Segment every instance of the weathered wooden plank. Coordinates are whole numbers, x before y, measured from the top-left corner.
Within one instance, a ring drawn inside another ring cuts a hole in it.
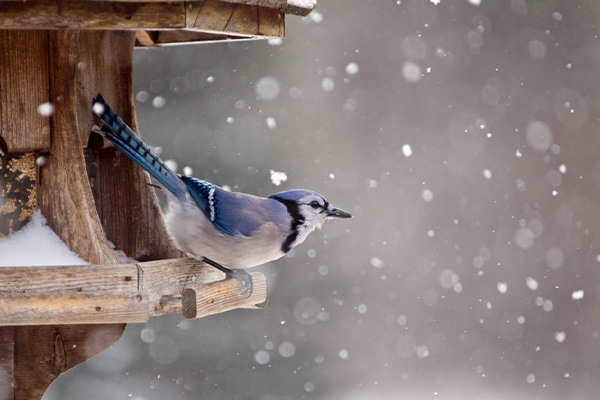
[[[14,399],[14,384],[13,386],[14,378],[14,328],[10,327],[0,327],[0,399]]]
[[[97,211],[106,236],[116,247],[131,257],[140,261],[181,257],[182,253],[175,249],[166,232],[161,211],[148,175],[128,158],[111,147],[102,146],[101,143],[89,143],[89,133],[95,118],[91,110],[91,97],[100,91],[114,108],[134,130],[139,131],[136,120],[132,89],[132,63],[135,32],[127,31],[81,31],[80,36],[80,50],[79,63],[86,67],[77,71],[75,78],[80,89],[79,95],[78,120],[82,143],[88,143],[88,148],[85,153],[88,174]],[[110,76],[114,78],[107,81],[106,76]]]
[[[185,3],[177,2],[168,2],[155,3],[151,2],[119,3],[100,1],[92,3],[79,0],[32,0],[24,2],[15,1],[7,2],[2,2],[2,11],[0,15],[0,29],[114,29],[125,30],[148,29],[183,29],[185,25]]]
[[[7,267],[0,268],[0,295],[5,296],[13,294],[33,293],[42,295],[88,293],[114,293],[119,292],[130,293],[137,292],[139,288],[138,267],[134,264],[103,264],[99,265],[63,266],[41,266]]]
[[[225,278],[223,273],[210,266],[190,258],[181,258],[132,264],[110,265],[51,266],[7,267],[0,268],[0,325],[25,325],[144,322],[151,316],[185,312],[187,318],[198,318],[238,308],[263,308],[267,297],[266,280],[263,273],[252,272],[253,292],[248,294],[237,280]]]
[[[95,205],[87,175],[83,172],[86,168],[81,137],[78,133],[83,129],[78,124],[79,107],[76,74],[81,67],[80,60],[80,31],[52,31],[50,35],[51,71],[50,75],[52,98],[55,110],[52,120],[52,150],[39,174],[39,205],[49,225],[68,246],[73,251],[90,263],[119,263],[117,259],[108,245],[96,211]]]
[[[292,14],[302,16],[308,15],[316,6],[316,0],[220,0],[226,2],[249,5],[258,6],[265,8],[273,8],[282,11],[287,14]],[[138,0],[110,0],[114,2],[135,2]],[[161,2],[165,0],[144,0],[147,2]],[[170,0],[174,2],[183,2],[187,0]],[[106,1],[104,0],[95,0],[98,1]],[[6,0],[0,0],[0,1],[8,1]]]
[[[114,343],[121,337],[123,325],[71,325],[20,326],[14,327],[15,345],[14,361],[15,383],[15,399],[41,399],[49,384],[61,374],[76,365],[106,349],[108,343]]]
[[[41,31],[0,31],[0,139],[6,147],[4,152],[17,153],[28,152],[38,150],[47,150],[50,146],[50,129],[48,116],[42,116],[37,110],[40,105],[49,101],[48,62],[48,33]],[[0,13],[0,22],[5,18],[3,9]]]
[[[0,294],[1,313],[3,321],[9,321],[11,326],[25,325],[99,324],[141,323],[148,321],[148,297],[140,293],[105,293],[101,292],[89,293],[57,293],[51,294],[31,293]]]
[[[316,6],[316,0],[222,0],[222,1],[241,4],[260,6],[266,8],[274,8],[288,14],[303,16],[308,15]]]
[[[212,0],[180,3],[126,2],[88,2],[76,0],[50,1],[33,0],[22,3],[18,2],[2,3],[2,11],[0,15],[0,29],[42,29],[113,30],[182,30],[235,38],[282,37],[284,32],[284,12],[278,9]]]

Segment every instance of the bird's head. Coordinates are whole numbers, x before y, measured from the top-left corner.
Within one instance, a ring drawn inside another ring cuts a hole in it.
[[[292,220],[292,230],[283,247],[285,252],[303,242],[309,234],[317,228],[321,228],[322,224],[327,220],[332,219],[341,219],[352,218],[352,214],[348,212],[333,206],[321,195],[313,191],[302,189],[294,189],[270,195],[269,198],[277,200],[284,204],[287,208]]]

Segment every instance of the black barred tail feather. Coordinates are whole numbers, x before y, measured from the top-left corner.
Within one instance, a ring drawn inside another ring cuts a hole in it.
[[[176,173],[167,166],[154,151],[151,150],[111,108],[99,93],[93,100],[93,112],[101,119],[108,129],[103,129],[99,132],[117,148],[123,152],[146,171],[177,198],[184,196],[187,191],[186,186]]]

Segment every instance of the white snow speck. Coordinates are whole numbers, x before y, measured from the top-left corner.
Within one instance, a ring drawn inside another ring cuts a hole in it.
[[[38,114],[44,117],[50,117],[54,112],[54,107],[52,103],[48,102],[40,104],[37,108],[37,110]]]
[[[413,152],[411,147],[410,144],[404,144],[402,147],[402,152],[405,157],[409,157],[411,156]]]
[[[271,117],[267,117],[266,119],[266,123],[269,129],[275,129],[277,125],[275,118]]]
[[[563,174],[565,174],[567,172],[567,168],[566,164],[561,164],[559,167],[559,172]]]
[[[269,39],[268,40],[268,44],[272,46],[277,46],[281,45],[283,41],[282,40],[281,38],[271,38]]]
[[[413,62],[406,62],[402,67],[402,75],[405,80],[410,83],[416,83],[420,81],[422,77],[421,69],[419,65]]]
[[[318,23],[322,22],[323,18],[322,14],[315,10],[313,10],[308,16],[312,22],[317,23]]]
[[[526,382],[530,384],[535,382],[535,374],[531,373],[529,373],[526,377]]]
[[[210,76],[208,77],[207,78],[207,82],[209,83],[213,83],[215,80],[214,76]]]
[[[339,357],[344,360],[347,360],[349,356],[348,350],[344,349],[341,349],[339,352]]]
[[[562,343],[563,343],[566,338],[566,333],[562,331],[558,331],[554,333],[554,337],[557,342]]]
[[[527,277],[526,280],[526,284],[529,289],[533,291],[537,290],[538,286],[538,281],[535,279],[531,277]]]
[[[152,103],[153,107],[157,109],[159,109],[165,106],[166,102],[166,99],[162,96],[157,96],[153,99]]]
[[[575,300],[580,300],[584,298],[584,290],[577,290],[572,292],[572,298]]]
[[[497,285],[497,289],[499,293],[504,294],[506,293],[508,288],[508,284],[505,282],[498,282]]]
[[[186,177],[192,176],[193,172],[192,168],[189,166],[187,166],[183,168],[183,175],[188,176]]]
[[[440,2],[440,0],[430,0],[431,3],[435,5],[438,5]]]
[[[423,189],[422,196],[423,200],[429,202],[433,200],[433,194],[431,190],[427,189],[425,189],[424,191]]]
[[[468,0],[470,4],[477,6],[479,6],[481,4],[481,0]]]
[[[483,171],[483,175],[485,179],[490,180],[492,177],[492,172],[488,169],[484,169]]]
[[[552,16],[554,20],[558,22],[562,21],[563,16],[562,15],[560,12],[553,12]]]
[[[354,75],[359,72],[359,67],[357,63],[353,62],[350,63],[345,66],[345,70],[346,74],[350,75]]]
[[[382,260],[376,257],[372,257],[370,260],[370,262],[371,266],[372,266],[379,269],[383,267],[384,264]]]
[[[177,170],[177,162],[173,160],[165,160],[165,164],[172,170],[176,172]]]
[[[36,158],[36,165],[40,167],[43,167],[45,165],[47,158],[46,156],[41,155]]]
[[[522,153],[521,153],[520,149],[518,149],[515,151],[515,155],[517,158],[521,158],[522,157]]]
[[[104,106],[100,103],[94,103],[92,109],[96,115],[100,116],[104,111]]]
[[[335,174],[334,173],[330,173],[329,176],[329,177],[331,180],[335,179]]]
[[[281,185],[281,183],[285,182],[287,179],[287,174],[283,172],[279,171],[270,170],[270,175],[272,183],[277,186]]]

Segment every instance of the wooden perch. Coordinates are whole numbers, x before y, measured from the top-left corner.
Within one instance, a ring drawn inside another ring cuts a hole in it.
[[[267,297],[266,280],[263,274],[258,272],[251,273],[253,281],[253,293],[245,294],[240,282],[234,279],[225,279],[222,272],[192,259],[182,258],[147,262],[134,264],[24,267],[0,267],[0,325],[96,324],[135,323],[146,322],[149,317],[173,313],[183,313],[186,318],[198,318],[238,308],[263,308]]]

